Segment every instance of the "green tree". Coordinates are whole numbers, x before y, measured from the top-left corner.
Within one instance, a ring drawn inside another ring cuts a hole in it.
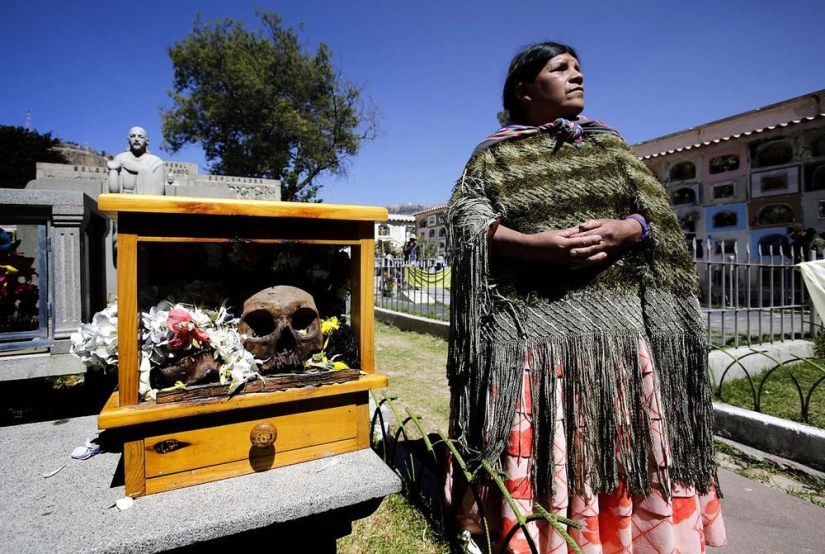
[[[3,154],[0,158],[0,188],[12,188],[21,189],[25,187],[27,183],[36,177],[36,162],[55,163],[69,163],[61,152],[52,149],[60,143],[59,139],[52,137],[51,133],[42,134],[22,127],[0,125],[0,150]]]
[[[287,201],[317,201],[318,177],[324,173],[342,175],[364,141],[374,139],[377,131],[377,112],[362,96],[363,88],[350,83],[331,64],[332,53],[325,43],[321,43],[314,54],[305,53],[292,27],[282,28],[280,16],[270,11],[257,11],[264,28],[255,32],[245,29],[242,23],[228,18],[209,24],[196,19],[192,33],[168,50],[174,67],[174,89],[169,93],[174,103],[173,109],[161,110],[165,151],[176,152],[189,143],[201,143],[212,173],[281,180],[281,199]]]

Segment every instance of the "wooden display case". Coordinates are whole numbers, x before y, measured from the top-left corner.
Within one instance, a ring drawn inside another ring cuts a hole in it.
[[[388,220],[387,209],[377,207],[121,194],[100,194],[98,207],[117,224],[118,337],[118,386],[98,416],[98,427],[124,435],[124,477],[126,494],[134,497],[274,468],[369,447],[369,390],[388,386],[386,376],[374,373],[374,223]],[[342,383],[298,387],[272,392],[248,392],[164,403],[139,399],[139,294],[161,274],[197,280],[204,271],[197,262],[177,255],[178,249],[194,245],[233,243],[268,245],[287,244],[310,248],[317,244],[350,248],[350,272],[349,323],[360,354],[360,378]],[[263,446],[254,439],[262,425],[276,437],[273,444]],[[173,254],[164,258],[153,254],[164,249]]]

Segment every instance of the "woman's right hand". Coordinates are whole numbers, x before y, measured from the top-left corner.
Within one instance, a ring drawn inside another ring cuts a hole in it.
[[[579,227],[575,227],[562,230],[554,230],[533,234],[524,234],[508,228],[502,225],[497,225],[489,239],[492,255],[502,257],[536,261],[579,268],[600,265],[607,257],[592,256],[585,259],[571,255],[571,251],[597,245],[602,242],[602,238],[599,234],[581,235]]]

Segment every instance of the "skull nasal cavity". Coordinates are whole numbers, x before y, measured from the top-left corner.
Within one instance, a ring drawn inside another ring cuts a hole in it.
[[[280,354],[292,352],[296,349],[296,342],[292,332],[289,328],[284,328],[277,340],[276,347],[276,352]]]
[[[272,314],[264,310],[256,310],[245,314],[244,321],[253,332],[255,336],[260,337],[266,336],[275,331],[276,327],[276,323],[273,318]]]

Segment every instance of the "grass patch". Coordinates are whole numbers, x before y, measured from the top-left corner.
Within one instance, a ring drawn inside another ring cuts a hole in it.
[[[338,554],[446,554],[450,552],[448,542],[434,532],[425,517],[400,494],[393,494],[384,499],[377,511],[370,517],[354,522],[351,534],[337,541]]]
[[[766,371],[752,377],[753,387],[747,377],[723,382],[720,399],[728,404],[755,411],[757,394],[760,401],[759,411],[766,414],[814,426],[825,429],[825,381],[818,382],[825,374],[822,370],[804,362],[786,364],[787,370],[782,367],[771,372]],[[804,421],[802,413],[803,401],[808,403],[808,422]],[[825,359],[817,359],[814,362],[825,368]],[[800,389],[803,395],[800,400]],[[798,390],[794,378],[799,386]]]
[[[377,393],[380,400],[382,392],[391,397],[400,409],[407,407],[414,411],[421,419],[426,432],[434,432],[438,429],[446,431],[448,426],[450,395],[446,376],[447,342],[443,339],[432,335],[400,330],[385,323],[375,322],[375,346],[376,372],[386,375],[389,383],[388,388]]]
[[[379,401],[386,393],[405,417],[404,408],[409,408],[420,417],[427,433],[447,429],[449,414],[449,392],[446,375],[447,344],[445,340],[431,335],[401,330],[388,324],[375,321],[375,371],[388,376],[388,388],[378,392]],[[378,510],[369,517],[353,522],[353,532],[337,542],[339,554],[445,554],[450,552],[448,541],[437,533],[420,509],[413,505],[400,493],[386,497]],[[413,425],[406,425],[408,431],[414,430]],[[391,418],[390,424],[394,427],[396,422]]]

